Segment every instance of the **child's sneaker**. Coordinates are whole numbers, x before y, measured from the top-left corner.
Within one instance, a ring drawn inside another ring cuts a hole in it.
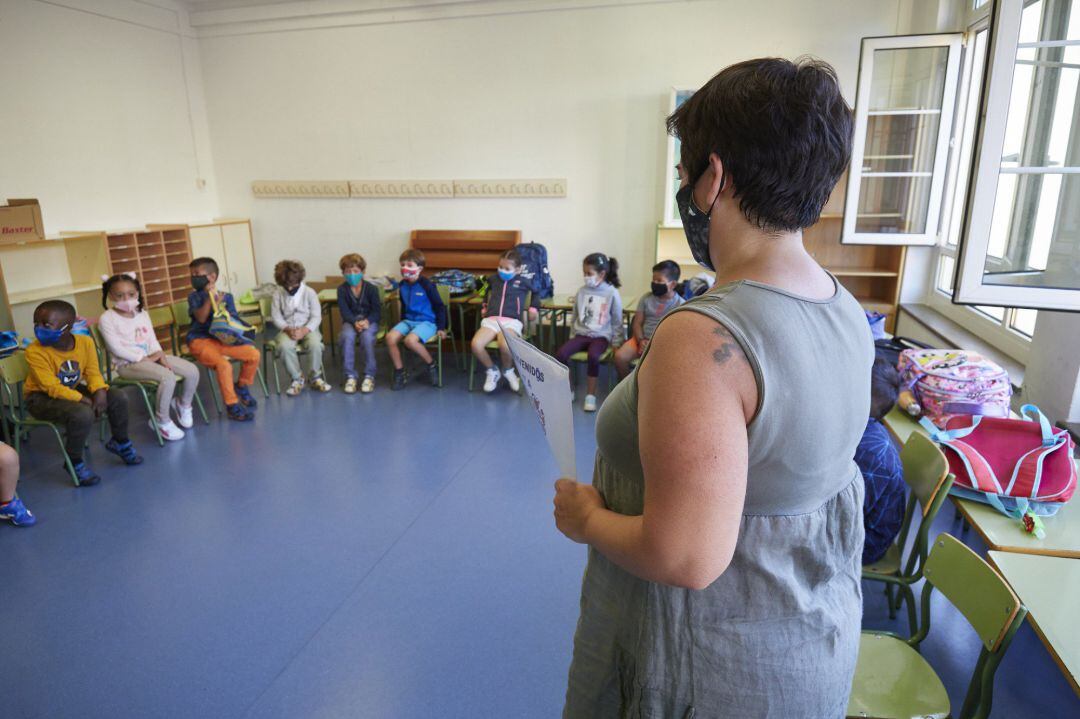
[[[302,378],[293,380],[285,393],[289,396],[298,396],[302,391],[305,385],[305,382]]]
[[[484,393],[489,393],[494,392],[498,385],[500,378],[500,373],[498,369],[494,367],[491,367],[486,370],[486,374],[483,389]]]
[[[331,385],[325,381],[323,377],[320,376],[315,378],[311,381],[312,387],[316,390],[322,393],[329,393],[332,389]]]
[[[516,373],[515,369],[511,367],[506,370],[503,374],[506,379],[511,390],[515,393],[519,392],[521,385],[520,380]]]
[[[105,444],[105,449],[108,451],[117,455],[129,466],[141,464],[143,462],[143,458],[137,454],[130,440],[119,442],[114,438]]]
[[[361,386],[361,392],[364,394],[369,394],[373,392],[375,387],[375,381],[374,377],[369,376],[365,376]]]
[[[227,417],[232,420],[239,421],[248,421],[252,420],[254,416],[252,412],[242,405],[242,404],[238,402],[234,404],[227,405],[226,410]]]
[[[585,397],[583,409],[587,412],[595,412],[597,409],[597,399],[595,395],[590,394]]]
[[[194,423],[192,407],[189,403],[187,406],[181,404],[179,398],[174,398],[171,402],[171,407],[177,418],[177,422],[181,428],[186,429],[192,428]]]
[[[391,389],[395,391],[403,389],[407,380],[405,369],[394,369],[393,379]]]
[[[164,422],[158,421],[157,428],[163,439],[170,441],[175,441],[183,439],[186,433],[170,420]],[[154,425],[152,421],[147,421],[153,430]]]
[[[257,406],[257,402],[251,392],[249,386],[237,386],[235,389],[236,394],[240,401],[245,407],[254,410]]]
[[[73,462],[73,468],[80,487],[92,486],[98,484],[101,478],[91,470],[84,460]]]
[[[6,519],[16,526],[32,526],[37,522],[36,518],[25,506],[20,499],[16,496],[9,502],[5,504],[0,504],[0,520]]]
[[[439,386],[439,370],[436,362],[432,362],[427,366],[430,384],[433,386]]]
[[[349,394],[354,394],[357,390],[357,381],[355,377],[349,377],[346,381],[344,387],[344,393]]]

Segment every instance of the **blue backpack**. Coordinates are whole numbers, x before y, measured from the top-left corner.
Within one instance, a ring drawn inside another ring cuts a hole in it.
[[[12,331],[0,331],[0,358],[9,356],[15,352],[20,346],[17,332]]]
[[[532,291],[542,299],[552,298],[554,291],[554,284],[550,274],[547,251],[545,246],[537,243],[524,243],[518,245],[514,248],[522,258],[522,268],[520,274],[530,285]]]

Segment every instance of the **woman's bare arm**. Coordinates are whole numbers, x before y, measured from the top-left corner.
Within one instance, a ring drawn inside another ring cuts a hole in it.
[[[706,316],[693,312],[681,312],[664,322],[656,332],[651,349],[637,375],[640,455],[645,478],[644,514],[627,517],[602,508],[589,513],[584,539],[612,561],[643,579],[700,590],[715,581],[728,566],[734,551],[744,503],[748,455],[746,426],[756,411],[758,392],[754,373],[742,350],[728,330]]]

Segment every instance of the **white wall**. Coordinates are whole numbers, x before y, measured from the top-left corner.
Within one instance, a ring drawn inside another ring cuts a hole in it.
[[[895,33],[900,9],[896,1],[721,0],[612,7],[264,33],[257,27],[220,28],[199,40],[222,214],[252,217],[260,277],[267,278],[276,259],[300,258],[314,277],[337,272],[336,259],[348,250],[365,253],[371,271],[393,271],[412,228],[521,228],[525,241],[540,241],[549,247],[558,292],[572,292],[580,281],[580,260],[588,251],[603,250],[623,261],[627,297],[646,289],[666,170],[663,123],[671,85],[698,86],[728,63],[756,56],[815,54],[836,65],[847,97],[854,96],[860,37]],[[567,177],[569,197],[562,200],[316,200],[254,199],[249,182],[259,179],[501,178]]]
[[[46,231],[113,228],[207,217],[217,213],[217,202],[202,93],[197,44],[191,37],[182,8],[167,0],[0,0],[0,65],[4,75],[0,90],[0,198],[36,197],[41,200]]]

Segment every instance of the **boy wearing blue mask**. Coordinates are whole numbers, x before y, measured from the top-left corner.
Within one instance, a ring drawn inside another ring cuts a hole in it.
[[[66,428],[65,446],[80,486],[92,486],[101,480],[87,465],[83,456],[84,446],[96,419],[107,414],[113,436],[104,448],[117,455],[128,465],[139,465],[143,460],[136,452],[128,436],[128,411],[126,399],[120,391],[109,388],[101,373],[93,340],[85,335],[75,335],[70,331],[77,317],[74,307],[65,301],[49,300],[38,306],[34,313],[34,332],[37,340],[28,346],[25,353],[29,371],[24,387],[26,410],[34,417]]]
[[[356,345],[358,337],[365,356],[364,378],[359,390],[366,394],[374,391],[376,371],[375,344],[381,317],[381,305],[380,294],[376,286],[363,280],[367,262],[360,254],[351,253],[343,256],[338,264],[346,281],[337,290],[338,308],[342,319],[341,338],[345,376],[344,393],[349,394],[355,393],[357,388]]]
[[[512,391],[517,392],[520,387],[520,381],[514,369],[511,354],[503,335],[505,333],[520,337],[524,329],[522,320],[527,307],[530,318],[538,312],[540,300],[537,292],[530,295],[531,287],[520,275],[522,260],[517,250],[511,249],[501,254],[497,273],[488,277],[488,288],[483,307],[481,324],[471,341],[471,349],[477,360],[487,370],[483,388],[486,393],[494,392],[503,376]],[[485,347],[493,340],[497,341],[503,370],[495,366]]]

